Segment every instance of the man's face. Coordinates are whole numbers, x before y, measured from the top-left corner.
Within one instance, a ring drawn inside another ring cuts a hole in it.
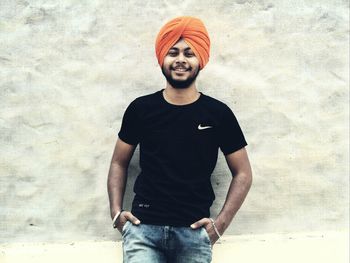
[[[199,61],[191,49],[183,39],[180,39],[168,52],[164,59],[162,67],[162,71],[168,82],[175,88],[181,89],[188,88],[193,82],[196,78],[199,73]]]

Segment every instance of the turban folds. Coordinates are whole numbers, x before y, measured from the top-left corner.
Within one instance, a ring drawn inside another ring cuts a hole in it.
[[[209,59],[210,41],[208,33],[203,23],[200,19],[192,17],[186,16],[181,16],[173,19],[166,23],[161,29],[157,36],[155,46],[156,54],[158,61],[159,65],[162,66],[164,59],[168,52],[171,47],[175,45],[177,41],[181,38],[185,39],[184,40],[194,53],[199,60],[200,68],[201,70],[206,65]]]

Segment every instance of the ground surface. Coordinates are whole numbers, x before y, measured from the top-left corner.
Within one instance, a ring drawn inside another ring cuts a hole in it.
[[[311,263],[315,262],[320,263],[349,263],[349,239],[348,232],[339,232],[317,233],[313,232],[311,233],[283,234],[257,235],[227,236],[223,237],[220,243],[215,244],[213,252],[213,263],[224,263],[228,262],[243,263],[259,262],[274,263]],[[34,263],[48,262],[52,263],[61,262],[59,263],[82,262],[87,263],[98,262],[115,263],[122,262],[121,242],[73,242],[69,243],[51,244],[45,243],[30,243],[0,244],[0,263],[15,263],[19,262]]]

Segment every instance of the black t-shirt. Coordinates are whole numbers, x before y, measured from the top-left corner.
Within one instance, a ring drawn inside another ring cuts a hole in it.
[[[216,165],[219,147],[225,156],[236,151],[247,145],[241,129],[231,109],[225,104],[211,97],[201,93],[199,99],[192,103],[184,105],[175,105],[169,103],[163,98],[163,89],[154,93],[136,98],[127,108],[123,117],[121,128],[118,134],[120,139],[129,144],[135,145],[140,144],[140,165],[141,171],[136,180],[134,187],[135,195],[132,206],[132,213],[146,224],[178,226],[188,226],[201,218],[210,216],[210,208],[215,198],[210,179],[212,173]]]

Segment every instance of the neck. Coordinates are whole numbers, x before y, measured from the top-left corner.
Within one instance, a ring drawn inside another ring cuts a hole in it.
[[[189,104],[195,101],[199,98],[200,94],[196,88],[195,83],[193,83],[187,88],[181,89],[177,89],[173,87],[167,82],[166,88],[163,92],[163,97],[164,95],[165,100],[172,104],[181,105]]]

